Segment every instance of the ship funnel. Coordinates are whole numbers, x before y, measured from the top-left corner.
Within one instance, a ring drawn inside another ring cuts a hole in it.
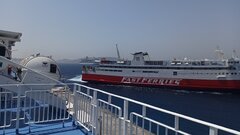
[[[142,52],[137,52],[133,54],[131,55],[133,55],[133,59],[131,63],[133,65],[144,65],[144,60],[145,62],[144,57],[145,55],[149,55],[145,52],[146,53]]]

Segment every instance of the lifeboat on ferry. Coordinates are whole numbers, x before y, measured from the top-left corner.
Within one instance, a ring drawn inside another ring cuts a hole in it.
[[[58,64],[57,63],[55,60],[53,60],[51,56],[42,56],[39,54],[35,55],[35,56],[33,55],[28,57],[22,60],[20,63],[22,65],[39,73],[49,77],[51,78],[59,81],[61,77],[61,75]]]

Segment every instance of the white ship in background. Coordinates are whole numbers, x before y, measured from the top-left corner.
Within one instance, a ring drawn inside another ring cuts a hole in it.
[[[188,89],[195,90],[193,89],[208,90],[224,90],[226,91],[231,90],[236,91],[240,91],[240,60],[234,54],[232,58],[226,59],[223,58],[223,52],[219,49],[217,49],[216,52],[220,60],[210,60],[206,59],[202,60],[191,60],[187,59],[181,60],[161,60],[157,61],[145,60],[145,57],[148,56],[148,53],[141,52],[133,53],[133,61],[110,61],[103,59],[95,66],[83,66],[82,78],[84,81],[117,84],[132,85],[149,86],[170,87],[182,89]],[[120,56],[118,51],[119,58]]]

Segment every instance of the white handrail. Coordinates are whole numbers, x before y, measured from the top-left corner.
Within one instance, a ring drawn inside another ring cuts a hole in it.
[[[177,124],[175,128],[176,129],[178,130],[178,122],[179,118],[183,119],[196,123],[209,127],[209,134],[212,135],[212,133],[217,133],[218,130],[224,131],[232,134],[239,135],[240,135],[240,132],[236,130],[231,129],[221,126],[207,122],[194,118],[184,115],[174,112],[170,111],[157,107],[141,102],[128,98],[114,94],[98,89],[89,87],[81,84],[71,83],[67,84],[64,84],[64,86],[69,85],[73,85],[74,87],[78,86],[80,88],[82,87],[87,89],[87,92],[82,94],[87,97],[87,96],[91,96],[89,89],[90,90],[94,92],[91,94],[97,94],[97,92],[107,95],[109,97],[114,97],[120,99],[124,101],[124,107],[127,107],[122,109],[123,111],[125,115],[123,117],[126,118],[122,120],[128,121],[128,117],[126,117],[128,114],[128,106],[128,102],[129,102],[142,106],[144,111],[143,110],[143,114],[141,116],[147,119],[147,120],[151,120],[146,116],[146,108],[149,109],[151,109],[171,115],[175,117],[175,121]],[[4,85],[0,85],[0,87],[10,87],[15,86],[16,88],[22,86],[39,86],[54,85],[52,84],[2,84]],[[84,102],[84,104],[90,103],[88,104],[92,105],[92,100],[95,100],[96,96],[93,95],[93,99],[89,99],[89,102]],[[117,108],[121,109],[117,106],[111,103],[111,99],[110,102],[104,101],[102,102],[105,102]],[[89,114],[86,115],[90,122],[91,120],[88,118],[90,117],[96,117]],[[76,91],[72,91],[74,93],[71,95],[75,96],[76,94]],[[41,92],[41,90],[35,90],[35,92]],[[16,97],[19,98],[27,98],[22,96],[23,97]],[[75,107],[74,101],[73,103],[73,107]],[[61,84],[54,84],[55,86]],[[48,90],[43,90],[43,92],[46,91]],[[91,123],[93,124],[91,125],[97,125],[95,124]],[[156,121],[152,120],[150,121],[154,121],[154,122]],[[44,103],[46,102],[44,101],[43,101]],[[100,100],[102,99],[97,99]],[[63,101],[58,101],[61,102]],[[50,121],[52,120],[47,120]],[[40,121],[35,121],[38,122]],[[126,106],[125,104],[126,102]]]
[[[174,112],[170,111],[160,108],[154,106],[141,102],[128,98],[121,96],[110,93],[99,89],[93,88],[80,84],[74,83],[74,85],[75,85],[87,88],[98,92],[112,96],[118,98],[129,101],[130,102],[138,104],[146,107],[149,108],[162,112],[181,118],[194,122],[200,124],[207,126],[211,128],[214,128],[231,133],[233,134],[240,135],[240,131],[235,130],[231,129],[221,126],[211,123],[207,122],[194,118],[187,116]]]

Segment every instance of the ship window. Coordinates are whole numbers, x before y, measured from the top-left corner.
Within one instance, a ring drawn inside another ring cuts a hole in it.
[[[7,49],[3,46],[0,46],[0,56],[5,56],[6,50]]]
[[[177,75],[177,72],[175,71],[174,70],[173,75]]]
[[[0,67],[2,67],[3,63],[1,61],[0,63]]]
[[[122,70],[116,70],[106,69],[102,69],[102,71],[103,71],[116,72],[122,72]]]
[[[57,66],[54,64],[50,64],[50,73],[56,73],[57,71]]]
[[[158,73],[158,71],[141,71],[144,73]]]
[[[234,67],[229,67],[230,70],[236,70],[236,68]]]

